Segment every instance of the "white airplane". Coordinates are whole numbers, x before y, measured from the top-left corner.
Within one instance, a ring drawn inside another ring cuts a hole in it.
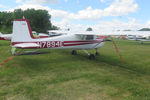
[[[126,35],[126,38],[129,40],[136,40],[136,35]]]
[[[132,32],[126,32],[128,33],[127,38],[127,39],[132,40],[141,41],[143,43],[145,41],[150,41],[150,32],[148,31],[132,31],[134,32],[130,31]]]
[[[2,34],[0,31],[0,40],[9,40],[10,41],[12,37],[12,34]]]
[[[136,35],[136,40],[139,41],[143,42],[146,41],[150,41],[150,35],[138,35],[137,37]]]
[[[94,54],[91,54],[86,51],[86,50],[91,49],[95,49],[96,51],[96,55],[99,55],[99,51],[98,53],[97,49],[103,46],[105,41],[105,36],[101,36],[101,35],[89,32],[83,33],[76,33],[68,34],[57,36],[50,37],[46,38],[37,38],[33,36],[30,25],[28,19],[18,19],[14,21],[13,22],[13,31],[11,43],[12,43],[12,48],[31,49],[29,48],[36,49],[72,49],[72,53],[73,55],[77,54],[77,51],[75,50],[83,50],[88,54],[90,59],[94,59]],[[13,54],[14,54],[13,50],[12,53]]]

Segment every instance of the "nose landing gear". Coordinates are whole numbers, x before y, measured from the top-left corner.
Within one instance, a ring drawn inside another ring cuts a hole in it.
[[[97,56],[99,56],[101,54],[97,51],[99,50],[96,48],[96,52],[94,56],[94,54],[89,53],[87,50],[83,50],[89,57],[90,60],[94,60],[95,59],[95,55]],[[71,52],[72,55],[77,55],[77,51],[76,50],[72,50],[72,54]]]

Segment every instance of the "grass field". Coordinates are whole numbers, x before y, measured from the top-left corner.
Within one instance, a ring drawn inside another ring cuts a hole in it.
[[[89,60],[87,55],[80,50],[76,56],[71,55],[71,50],[43,50],[51,52],[48,54],[36,55],[32,55],[16,56],[11,60],[4,65],[0,67],[0,100],[150,100],[150,43],[146,43],[141,45],[138,41],[118,40],[115,41],[118,46],[120,51],[124,58],[125,62],[124,64],[120,61],[119,57],[115,51],[114,47],[111,42],[107,42],[104,47],[100,48],[99,51],[102,54],[99,56],[97,56],[95,60]],[[10,51],[10,42],[6,41],[0,41],[0,62],[2,62],[11,56]],[[90,51],[94,53],[96,51]]]

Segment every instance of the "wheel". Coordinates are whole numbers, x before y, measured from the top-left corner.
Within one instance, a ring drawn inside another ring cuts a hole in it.
[[[96,52],[95,55],[99,56],[101,54],[98,52]]]
[[[89,59],[91,60],[95,59],[95,58],[94,54],[90,54]]]
[[[76,50],[72,50],[72,55],[77,55],[77,51]]]

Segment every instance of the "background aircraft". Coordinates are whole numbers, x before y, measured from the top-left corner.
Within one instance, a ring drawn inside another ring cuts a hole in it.
[[[11,40],[12,36],[12,34],[2,34],[0,31],[0,40]]]
[[[132,40],[141,41],[143,44],[144,40],[146,43],[146,41],[150,41],[150,32],[148,31],[132,31],[134,32],[129,32],[127,33],[131,35],[127,35],[127,39]]]

